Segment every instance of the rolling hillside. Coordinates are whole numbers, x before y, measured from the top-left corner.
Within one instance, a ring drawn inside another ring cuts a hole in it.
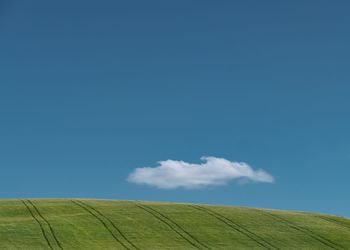
[[[317,214],[232,207],[183,204],[121,201],[83,200],[1,200],[0,205],[0,249],[137,249],[148,249],[152,250],[161,249],[223,249],[350,249],[350,220],[338,217]]]

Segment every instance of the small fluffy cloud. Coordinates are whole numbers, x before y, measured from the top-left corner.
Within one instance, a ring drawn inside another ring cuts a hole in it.
[[[153,186],[162,189],[170,189],[181,188],[192,189],[201,188],[209,186],[225,185],[232,180],[239,179],[247,181],[273,183],[275,178],[263,170],[253,170],[248,164],[241,162],[232,162],[223,158],[209,157],[202,157],[203,163],[199,164],[188,163],[183,161],[168,160],[159,162],[159,166],[155,167],[150,167],[136,168],[128,177],[128,181],[133,183]]]

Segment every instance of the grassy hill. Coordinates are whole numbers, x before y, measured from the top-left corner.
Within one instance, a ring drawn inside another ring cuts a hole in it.
[[[82,200],[1,200],[0,205],[0,249],[138,249],[260,249],[350,249],[350,220],[339,217],[308,213],[218,206],[122,201]]]

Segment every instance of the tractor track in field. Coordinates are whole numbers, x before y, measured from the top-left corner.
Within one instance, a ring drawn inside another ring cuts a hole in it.
[[[46,234],[44,227],[41,223],[39,219],[35,216],[33,212],[30,208],[25,202],[26,201],[22,200],[21,201],[29,212],[32,217],[38,224],[41,230],[43,236],[47,244],[51,250],[55,250],[54,249],[51,244]]]
[[[42,220],[45,221],[58,247],[63,250],[63,248],[54,231],[51,225],[47,219],[43,216],[37,207],[32,201],[28,200],[26,201],[29,203],[30,203]]]
[[[316,217],[329,222],[332,223],[339,225],[346,228],[350,229],[350,225],[338,220],[327,217],[321,216],[314,216]]]
[[[177,234],[182,238],[185,240],[194,247],[198,249],[212,249],[207,246],[201,242],[188,232],[179,225],[174,221],[162,213],[146,205],[136,204],[134,204],[138,207],[143,210],[147,212],[163,223],[167,225],[170,228]]]
[[[279,222],[284,224],[292,228],[305,234],[319,242],[333,249],[338,250],[345,250],[347,249],[322,236],[306,228],[299,226],[294,223],[275,214],[270,213],[266,211],[261,210],[257,210],[260,211],[262,213],[267,215]]]
[[[94,211],[109,222],[116,231],[121,235],[123,239],[136,249],[139,250],[140,250],[137,246],[132,243],[122,232],[115,224],[115,223],[101,212],[95,208],[90,205],[85,203],[81,201],[79,202],[81,203],[88,207]]]
[[[140,249],[136,247],[133,243],[129,241],[121,231],[115,225],[112,221],[100,212],[91,206],[81,201],[79,201],[71,200],[71,202],[78,206],[89,213],[91,215],[100,222],[111,235],[116,241],[118,243],[123,247],[128,250],[130,250],[134,249],[141,250]],[[107,225],[108,223],[117,231],[120,235],[122,239],[116,236],[112,229]],[[122,240],[123,238],[126,242],[125,244]],[[106,219],[107,223],[102,219]]]
[[[279,248],[266,241],[265,239],[258,235],[252,232],[246,228],[239,224],[224,216],[223,215],[204,207],[196,205],[189,205],[189,207],[191,207],[195,209],[203,212],[217,219],[236,231],[244,235],[266,249],[270,249],[268,250],[274,249],[279,250]]]

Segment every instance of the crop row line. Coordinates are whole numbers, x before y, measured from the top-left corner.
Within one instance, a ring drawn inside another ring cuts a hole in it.
[[[27,209],[32,217],[37,222],[39,226],[43,236],[50,249],[52,250],[56,249],[53,247],[56,246],[60,249],[63,250],[63,248],[56,235],[51,225],[47,219],[42,215],[37,207],[34,203],[29,200],[21,200],[21,201]],[[52,238],[54,243],[53,245],[50,239],[51,238]],[[47,226],[48,230],[46,228]]]
[[[203,212],[217,219],[233,229],[244,235],[249,238],[255,242],[259,245],[265,248],[270,250],[273,249],[279,249],[278,247],[274,246],[263,238],[256,234],[252,232],[243,226],[224,216],[223,215],[204,207],[196,205],[188,205],[191,207],[198,210]]]
[[[131,241],[126,238],[126,237],[116,225],[107,217],[95,208],[81,201],[79,201],[71,200],[71,202],[80,207],[86,211],[101,223],[105,228],[118,243],[123,247],[128,250],[136,249],[139,250]],[[117,233],[116,235],[113,231],[113,228]]]
[[[321,219],[322,219],[331,223],[333,223],[347,228],[350,229],[350,225],[338,220],[323,216],[314,216]]]
[[[286,225],[294,229],[303,233],[316,240],[333,249],[339,250],[342,249],[346,249],[330,240],[325,238],[322,236],[306,228],[299,226],[294,223],[275,214],[270,213],[262,210],[258,210],[261,212],[269,216],[277,221]]]
[[[146,205],[137,204],[135,205],[141,209],[142,209],[150,214],[165,224],[170,228],[182,238],[187,241],[187,242],[193,246],[198,249],[210,249],[209,247],[205,245],[197,239],[191,234],[174,221],[167,216],[160,212]]]

